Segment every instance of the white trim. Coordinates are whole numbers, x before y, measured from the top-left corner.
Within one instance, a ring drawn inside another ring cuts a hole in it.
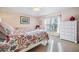
[[[48,48],[47,52],[52,52],[53,51],[53,47],[54,41],[50,39],[49,40]]]
[[[24,52],[29,50],[43,43],[45,40],[41,41],[35,44],[28,46],[28,48],[26,48],[20,51],[20,52]]]
[[[58,52],[63,52],[62,46],[61,43],[58,42]]]

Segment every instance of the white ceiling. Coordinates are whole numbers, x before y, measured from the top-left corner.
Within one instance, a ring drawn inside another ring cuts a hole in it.
[[[22,13],[33,16],[41,16],[48,15],[48,14],[60,11],[70,8],[68,7],[40,7],[40,11],[34,12],[36,11],[33,11],[32,7],[0,7],[0,11],[11,12],[17,12]]]

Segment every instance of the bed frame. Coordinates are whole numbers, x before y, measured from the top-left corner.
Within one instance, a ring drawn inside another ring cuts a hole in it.
[[[28,48],[23,49],[20,51],[18,52],[26,52],[37,46],[41,44],[44,46],[46,46],[48,42],[48,40],[44,40],[42,41],[41,41],[35,44],[28,46]]]

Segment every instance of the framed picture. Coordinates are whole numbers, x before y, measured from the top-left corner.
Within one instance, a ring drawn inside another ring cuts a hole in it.
[[[20,16],[20,24],[30,24],[30,17]]]

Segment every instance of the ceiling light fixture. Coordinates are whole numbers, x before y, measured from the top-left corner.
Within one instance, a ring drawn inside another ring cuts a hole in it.
[[[38,7],[33,7],[33,11],[40,11],[40,8]]]

